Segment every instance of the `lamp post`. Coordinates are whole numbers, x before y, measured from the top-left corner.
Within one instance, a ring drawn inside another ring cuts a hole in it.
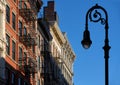
[[[86,19],[85,30],[83,34],[83,40],[81,42],[82,46],[86,49],[88,49],[92,43],[91,39],[90,38],[90,33],[88,29],[88,19],[92,22],[98,23],[96,22],[101,22],[102,25],[105,25],[105,44],[103,48],[104,52],[105,66],[105,85],[109,85],[109,72],[108,74],[109,70],[108,72],[109,68],[108,69],[109,65],[109,61],[108,63],[109,57],[109,51],[111,47],[109,46],[108,31],[108,27],[109,29],[108,24],[108,17],[107,12],[103,7],[99,6],[98,5],[97,3],[95,6],[91,7],[88,11],[86,15]],[[103,15],[100,13],[102,10],[105,14],[105,18],[101,16]]]

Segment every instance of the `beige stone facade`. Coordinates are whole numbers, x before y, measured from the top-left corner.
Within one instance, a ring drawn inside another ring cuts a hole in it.
[[[5,55],[5,47],[6,43],[5,36],[5,16],[6,18],[5,14],[6,15],[5,11],[6,7],[6,0],[0,0],[0,85],[5,85],[5,59],[4,61]]]
[[[70,44],[66,35],[66,33],[61,32],[60,28],[58,24],[58,16],[56,11],[55,10],[54,5],[54,1],[49,1],[48,4],[48,6],[44,8],[44,13],[45,19],[49,22],[50,32],[53,38],[51,44],[51,52],[52,56],[55,60],[55,61],[57,64],[58,68],[56,68],[57,70],[57,76],[58,80],[56,84],[54,85],[73,85],[73,65],[75,57],[75,53],[74,53]]]

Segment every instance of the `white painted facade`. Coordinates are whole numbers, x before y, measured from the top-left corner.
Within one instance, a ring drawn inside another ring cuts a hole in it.
[[[5,24],[6,18],[5,20],[6,12],[5,14],[6,10],[6,0],[0,0],[0,77],[1,79],[5,79],[5,59],[4,61],[5,55],[5,46],[6,42],[5,33]]]
[[[53,22],[52,25],[50,27],[50,32],[53,37],[52,42],[52,47],[51,48],[53,57],[56,57],[57,59],[57,57],[60,58],[61,58],[62,46],[65,42],[64,36],[63,35],[59,27],[57,22],[55,20],[53,25]],[[59,63],[61,61],[59,58]],[[51,22],[50,21],[50,23],[51,23]],[[55,52],[55,53],[54,54],[54,52]],[[58,56],[58,54],[59,54],[59,55]]]

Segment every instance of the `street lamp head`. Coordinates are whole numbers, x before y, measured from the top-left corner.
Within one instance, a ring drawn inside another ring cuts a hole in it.
[[[87,49],[91,46],[92,42],[90,39],[90,33],[87,28],[84,32],[83,37],[83,41],[82,39],[81,43],[83,47],[83,48]]]

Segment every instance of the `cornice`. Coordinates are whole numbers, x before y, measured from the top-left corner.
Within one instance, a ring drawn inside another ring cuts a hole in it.
[[[56,21],[52,22],[51,21],[49,22],[51,27],[50,28],[53,32],[60,44],[60,45],[64,44],[66,40],[65,39],[59,27],[57,22]]]

